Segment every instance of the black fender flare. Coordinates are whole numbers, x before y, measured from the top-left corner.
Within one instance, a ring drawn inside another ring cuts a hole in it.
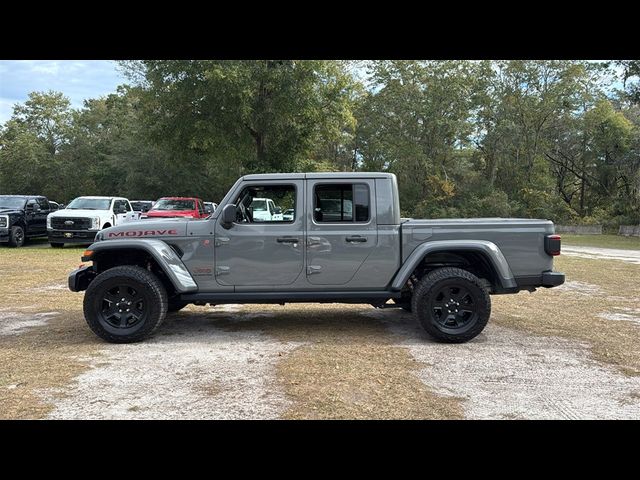
[[[445,252],[468,251],[477,252],[483,254],[490,262],[497,275],[502,287],[506,289],[511,288],[516,288],[517,284],[509,266],[504,256],[498,247],[492,242],[484,240],[444,240],[440,241],[429,241],[418,245],[406,260],[391,282],[391,289],[397,291],[403,288],[411,275],[426,256],[431,253],[438,252]]]

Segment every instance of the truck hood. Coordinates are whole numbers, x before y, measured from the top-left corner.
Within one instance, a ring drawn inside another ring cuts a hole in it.
[[[55,217],[98,217],[98,216],[102,217],[111,215],[111,212],[108,210],[99,210],[77,209],[62,209],[51,213],[50,216]]]
[[[188,217],[192,217],[196,214],[192,211],[168,210],[149,210],[146,214],[148,218],[164,218]]]
[[[98,238],[102,240],[109,240],[129,238],[148,238],[171,237],[177,237],[186,236],[188,222],[192,219],[180,218],[173,218],[169,219],[160,219],[133,221],[125,223],[121,225],[107,228],[98,233]]]
[[[19,209],[9,208],[0,208],[0,215],[15,214],[21,214],[25,211]]]

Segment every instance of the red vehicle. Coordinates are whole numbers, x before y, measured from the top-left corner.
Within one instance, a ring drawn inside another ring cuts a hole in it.
[[[173,217],[198,218],[205,218],[209,215],[204,211],[203,203],[199,198],[189,197],[163,197],[156,202],[150,210],[141,216],[141,218],[164,218]]]

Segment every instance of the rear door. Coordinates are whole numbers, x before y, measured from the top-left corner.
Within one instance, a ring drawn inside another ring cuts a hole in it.
[[[308,179],[307,184],[308,221],[307,238],[307,256],[306,273],[308,282],[314,285],[347,285],[367,258],[377,246],[377,229],[373,204],[375,183],[373,179],[344,180]]]

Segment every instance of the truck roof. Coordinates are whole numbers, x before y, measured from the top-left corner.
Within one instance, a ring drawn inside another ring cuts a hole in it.
[[[244,175],[243,180],[272,180],[295,179],[351,179],[374,178],[388,178],[394,175],[390,173],[374,172],[313,172],[309,173],[278,173],[256,174]]]
[[[197,197],[181,197],[169,196],[167,197],[161,197],[160,200],[164,199],[169,200],[199,200],[199,198]]]
[[[114,199],[123,200],[127,200],[127,199],[123,197],[103,196],[81,196],[76,198],[98,199],[110,199],[108,200]]]
[[[4,194],[0,194],[0,197],[22,198],[46,198],[42,195],[28,195],[10,194],[12,195]]]

